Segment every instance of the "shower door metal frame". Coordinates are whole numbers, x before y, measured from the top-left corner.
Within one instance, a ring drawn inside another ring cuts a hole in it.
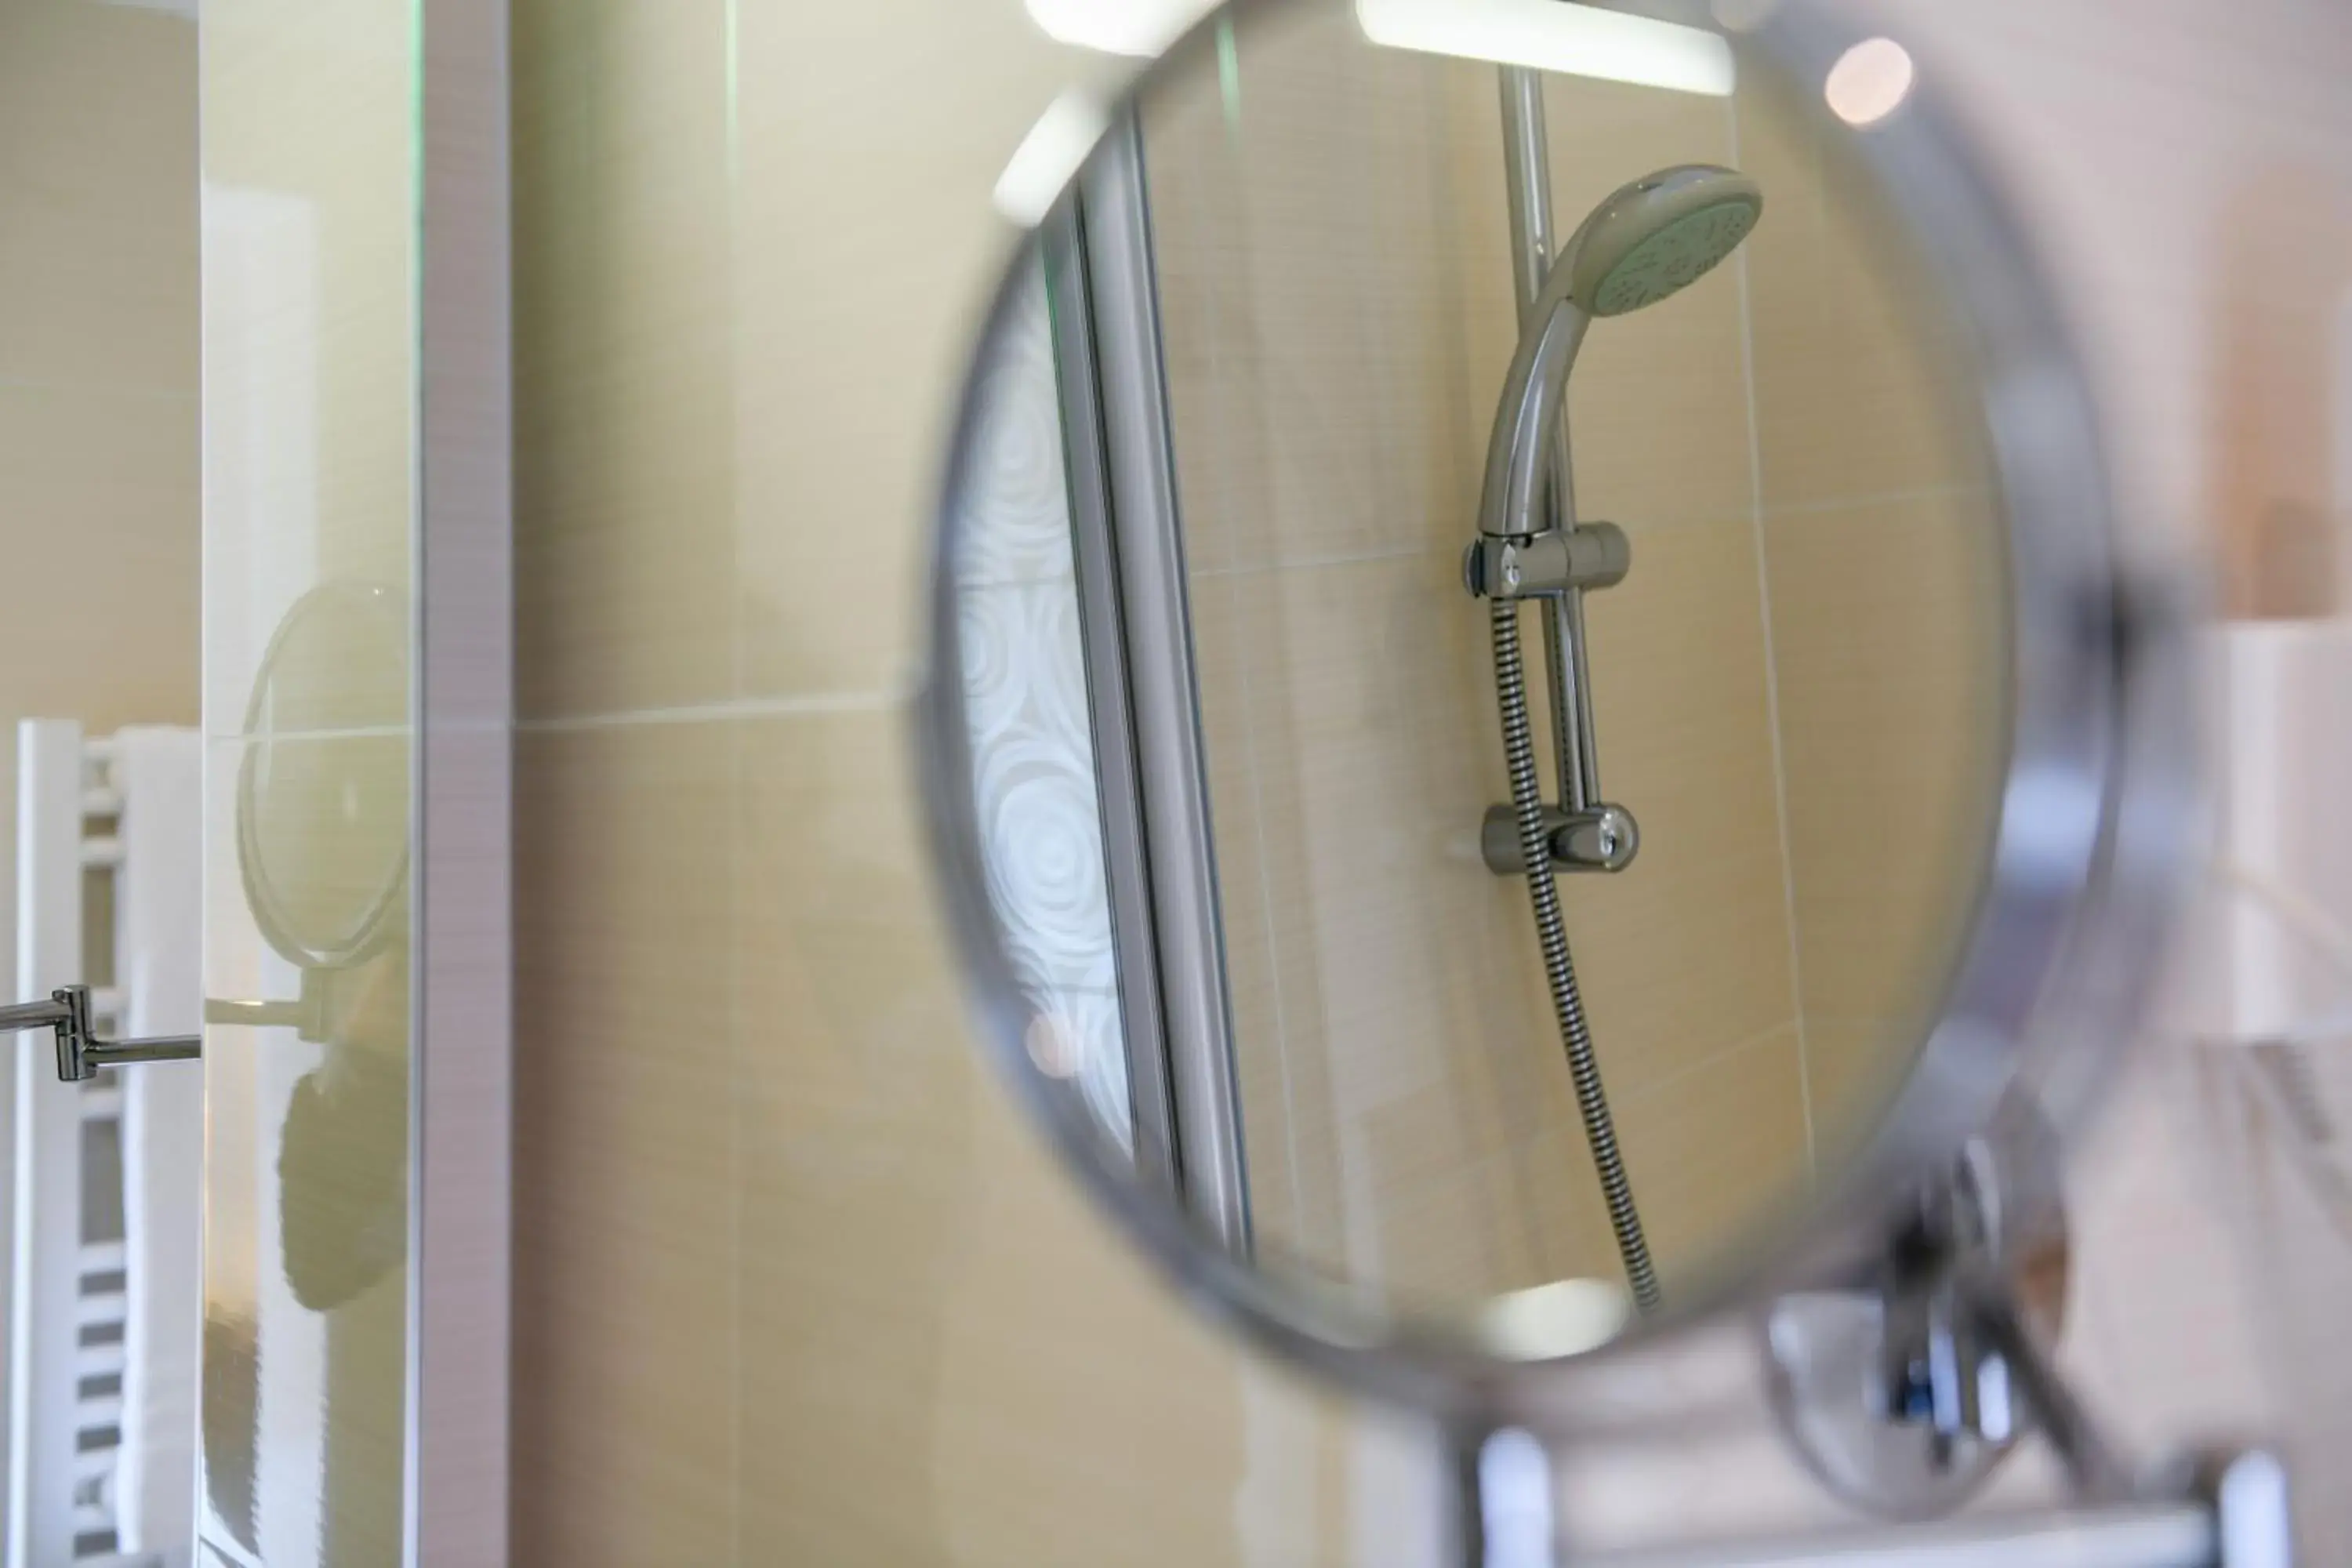
[[[1043,247],[1054,339],[1118,989],[1139,1165],[1176,1189],[1194,1216],[1235,1256],[1250,1254],[1253,1234],[1208,784],[1140,129],[1132,112],[1120,120],[1045,227]]]
[[[414,583],[409,1175],[403,1563],[412,1564],[502,1564],[510,1554],[514,1019],[512,792],[515,699],[512,203],[509,7],[484,0],[420,0],[415,33],[416,144]]]

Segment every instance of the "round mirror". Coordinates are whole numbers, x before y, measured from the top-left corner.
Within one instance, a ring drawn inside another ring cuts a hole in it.
[[[1425,0],[1269,0],[1214,13],[1107,111],[1069,100],[1041,121],[997,193],[1032,228],[1009,267],[969,374],[940,510],[922,733],[934,843],[974,987],[1004,1063],[1087,1183],[1180,1279],[1265,1340],[1358,1384],[1428,1405],[1522,1410],[1514,1366],[1556,1363],[1753,1291],[1824,1281],[1879,1244],[1883,1213],[1951,1161],[2012,1091],[2065,1123],[2128,1020],[2179,845],[2184,693],[2174,617],[2111,533],[2094,427],[2059,325],[2016,234],[1933,106],[1933,81],[1895,41],[1847,33],[1798,3],[1698,10]]]
[[[330,977],[362,966],[405,933],[409,836],[406,622],[401,596],[371,584],[331,584],[312,589],[291,606],[264,653],[247,706],[236,817],[238,867],[250,915],[266,942],[302,975],[299,1002],[260,1005],[245,1016],[294,1024],[305,1039],[326,1040],[337,1035]]]

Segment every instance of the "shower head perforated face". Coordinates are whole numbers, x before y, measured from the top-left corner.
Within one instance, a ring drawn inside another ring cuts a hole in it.
[[[1573,265],[1569,298],[1591,317],[1614,317],[1656,303],[1691,285],[1727,258],[1751,232],[1762,214],[1762,193],[1756,182],[1737,171],[1711,165],[1685,165],[1660,171],[1623,186],[1599,205],[1570,241]]]

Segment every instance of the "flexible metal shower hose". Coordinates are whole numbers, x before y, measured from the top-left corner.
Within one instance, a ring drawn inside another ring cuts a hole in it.
[[[1517,602],[1500,596],[1490,601],[1498,698],[1511,795],[1545,971],[1586,1134],[1621,1258],[1637,1305],[1645,1314],[1661,1305],[1660,1289],[1615,1133],[1572,963],[1543,816],[1543,798],[1526,692]]]

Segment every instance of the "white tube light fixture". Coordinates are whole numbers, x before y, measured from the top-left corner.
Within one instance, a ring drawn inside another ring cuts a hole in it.
[[[1706,30],[1561,0],[1356,0],[1356,16],[1364,37],[1378,45],[1713,96],[1729,96],[1737,80],[1733,54],[1726,39]]]
[[[1083,89],[1070,89],[1056,97],[1032,127],[1007,163],[993,189],[994,205],[1002,215],[1023,226],[1034,226],[1043,221],[1110,125],[1108,110],[1098,98]]]
[[[1026,10],[1034,23],[1050,37],[1065,44],[1123,56],[1153,58],[1162,53],[1213,6],[1214,0],[1026,0]]]

